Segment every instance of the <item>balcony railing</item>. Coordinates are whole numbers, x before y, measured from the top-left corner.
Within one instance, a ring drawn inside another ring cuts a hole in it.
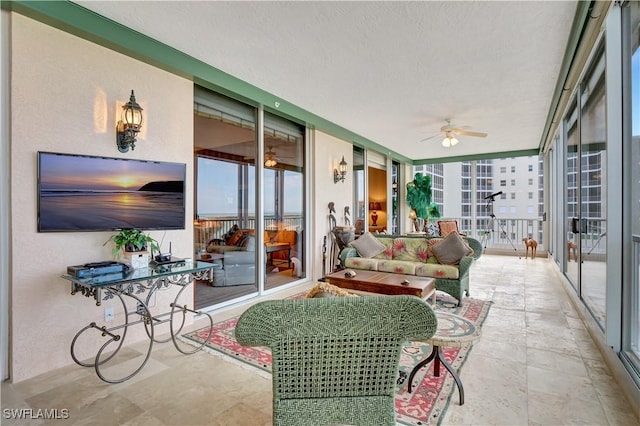
[[[194,222],[196,250],[206,248],[206,243],[212,239],[220,238],[230,230],[235,225],[242,229],[256,229],[256,217],[250,217],[244,220],[237,217],[201,217]],[[303,229],[304,219],[303,215],[285,215],[279,219],[274,216],[265,216],[264,223],[264,228],[266,231],[287,230],[299,230]]]
[[[524,250],[523,238],[532,238],[536,240],[538,244],[538,251],[545,251],[545,245],[543,227],[543,220],[540,218],[533,219],[515,218],[504,219],[478,218],[475,220],[466,218],[448,218],[439,220],[457,220],[460,232],[465,234],[480,241],[485,248],[498,251],[509,250],[513,251],[514,247],[519,252]]]

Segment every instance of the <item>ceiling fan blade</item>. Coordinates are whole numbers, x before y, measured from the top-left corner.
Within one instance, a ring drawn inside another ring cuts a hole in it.
[[[420,142],[422,142],[430,140],[435,138],[439,136],[442,133],[437,133],[439,134],[436,134],[427,138],[420,140]]]
[[[476,137],[485,137],[488,135],[487,133],[470,131],[459,129],[453,129],[452,132],[459,135],[469,136]]]

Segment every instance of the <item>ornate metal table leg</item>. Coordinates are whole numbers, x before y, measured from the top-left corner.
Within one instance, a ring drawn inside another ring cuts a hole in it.
[[[192,310],[185,306],[181,307],[177,305],[177,303],[182,293],[189,285],[185,285],[178,293],[175,298],[173,303],[170,304],[171,307],[170,322],[171,340],[173,341],[174,345],[178,351],[184,354],[192,354],[200,350],[204,347],[211,336],[213,331],[213,319],[208,313]],[[186,351],[179,347],[176,337],[181,331],[185,320],[186,312],[206,315],[208,317],[210,326],[208,335],[201,345],[190,351]],[[180,309],[182,312],[182,322],[178,330],[174,331],[173,321],[174,323],[174,315],[176,308]]]
[[[408,385],[408,392],[411,393],[412,389],[412,382],[415,375],[422,367],[426,365],[432,360],[433,360],[436,355],[438,351],[436,346],[434,346],[429,356],[414,367],[409,376]]]
[[[118,327],[112,327],[108,328],[104,327],[97,327],[95,321],[77,332],[72,341],[70,349],[72,359],[77,364],[84,367],[94,367],[96,363],[85,363],[79,360],[75,352],[75,346],[79,337],[88,329],[98,329],[109,333],[119,328],[123,328],[122,336],[118,336],[118,339],[114,339],[113,336],[111,341],[117,341],[119,342],[117,347],[112,354],[101,361],[102,363],[106,363],[116,355],[121,348],[126,336],[129,321],[126,315],[124,324]],[[126,313],[126,304],[120,295],[118,295],[120,301]],[[107,334],[103,334],[103,336]]]
[[[442,354],[441,347],[436,347],[438,348],[437,353],[437,358],[444,366],[447,369],[454,379],[457,385],[459,392],[460,401],[460,405],[464,405],[464,391],[462,383],[457,373],[453,367],[448,363]]]
[[[440,346],[433,346],[432,352],[430,354],[427,358],[416,365],[410,374],[408,382],[408,392],[411,393],[412,389],[412,382],[415,375],[423,366],[427,365],[430,361],[434,360],[434,376],[439,378],[440,372],[440,362],[447,369],[454,379],[458,387],[460,400],[460,405],[464,405],[464,389],[461,380],[453,367],[448,363],[444,357]]]

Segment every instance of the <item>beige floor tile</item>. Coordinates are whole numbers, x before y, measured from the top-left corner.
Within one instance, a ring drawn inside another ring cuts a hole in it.
[[[552,394],[529,390],[528,395],[528,412],[530,425],[608,425],[608,420],[602,407],[596,400],[579,398],[575,395],[568,393],[561,394],[556,393]]]
[[[533,348],[529,347],[526,352],[526,362],[529,366],[547,370],[560,372],[576,376],[589,377],[582,358],[580,357]]]
[[[466,374],[462,379],[465,393],[465,404],[460,407],[457,391],[453,395],[441,425],[527,425],[527,396],[526,387],[523,381],[509,382],[501,378],[495,378],[485,375]],[[466,364],[463,368],[463,372],[471,370]]]
[[[564,372],[550,370],[533,366],[527,366],[527,373],[528,374],[527,383],[529,392],[536,392],[548,394],[556,396],[560,398],[569,397],[594,402],[598,401],[598,396],[590,378],[583,375],[574,375]]]
[[[519,363],[523,365],[527,362],[527,349],[525,343],[525,337],[522,335],[522,341],[519,345],[514,338],[508,339],[502,339],[499,333],[495,334],[496,337],[500,337],[501,339],[493,338],[493,334],[487,335],[483,329],[483,335],[478,341],[474,343],[472,350],[474,358],[480,355],[501,360],[512,361]]]
[[[557,279],[557,274],[546,259],[527,260],[506,256],[483,255],[471,268],[471,297],[494,301],[482,330],[482,336],[476,343],[459,373],[465,389],[465,404],[460,407],[456,388],[441,425],[548,425],[571,424],[608,425],[635,425],[639,423],[620,389],[610,374],[590,336]],[[206,352],[183,356],[169,343],[155,344],[148,364],[139,375],[122,384],[110,385],[102,382],[91,368],[82,368],[70,362],[69,366],[17,384],[2,383],[2,408],[69,408],[70,420],[49,422],[54,425],[81,424],[104,425],[271,425],[272,393],[270,378]],[[146,349],[142,342],[122,349],[116,368],[131,367]],[[216,322],[238,314],[258,300],[211,311]],[[308,290],[313,282],[264,297],[269,299],[280,298]],[[26,422],[2,418],[2,425],[33,425],[46,423],[38,420]],[[188,330],[204,328],[209,323],[198,317]]]

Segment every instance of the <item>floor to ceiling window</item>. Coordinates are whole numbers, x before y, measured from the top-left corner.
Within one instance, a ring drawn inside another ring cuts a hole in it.
[[[640,2],[631,2],[629,8],[623,11],[623,17],[628,20],[628,34],[623,35],[629,39],[629,53],[630,58],[626,58],[630,67],[630,86],[626,86],[625,94],[630,99],[631,117],[630,129],[631,133],[629,153],[631,157],[627,163],[629,165],[630,193],[624,195],[630,197],[628,203],[630,207],[632,256],[630,261],[631,275],[630,296],[625,306],[625,327],[623,347],[624,358],[633,365],[636,372],[640,370]],[[640,384],[640,377],[636,374],[636,379]]]
[[[567,246],[566,274],[573,287],[577,289],[579,284],[578,250],[580,242],[579,233],[578,190],[579,186],[578,161],[579,138],[578,131],[578,109],[574,100],[563,122],[565,135],[563,139],[566,141],[565,146],[565,173],[566,179],[564,182],[565,195],[564,200],[564,206]]]
[[[543,181],[542,171],[539,165],[542,160],[539,156],[469,161],[414,166],[414,173],[425,173],[432,177],[433,200],[438,205],[443,218],[457,220],[460,231],[476,238],[487,248],[496,251],[521,254],[523,251],[522,238],[529,236],[537,239],[541,251],[544,246],[542,227]]]
[[[580,295],[596,320],[604,327],[606,316],[606,233],[606,199],[604,189],[607,183],[606,156],[606,120],[604,71],[605,67],[604,49],[602,47],[597,53],[580,86],[580,109],[581,113],[580,126],[580,258]]]

